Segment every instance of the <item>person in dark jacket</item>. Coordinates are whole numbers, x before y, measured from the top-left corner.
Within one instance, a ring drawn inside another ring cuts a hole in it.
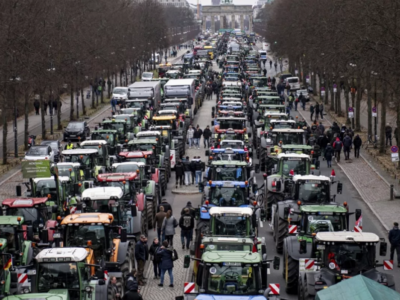
[[[195,209],[192,205],[191,201],[188,201],[186,206],[182,209],[181,214],[181,216],[185,214],[185,209],[189,209],[190,213],[193,219],[194,217],[195,219],[196,214],[196,210]]]
[[[332,165],[331,166],[332,161],[332,158],[334,154],[334,151],[331,145],[328,143],[325,149],[325,151],[324,156],[327,162],[327,166],[329,169]]]
[[[183,186],[184,174],[184,168],[183,164],[181,160],[178,160],[178,161],[175,166],[176,184],[176,188],[178,188],[178,181],[179,183],[181,188]]]
[[[135,256],[137,263],[137,273],[138,281],[139,285],[145,285],[144,280],[144,266],[145,268],[146,255],[145,242],[146,236],[141,234],[140,239],[136,244],[135,247]]]
[[[134,276],[135,275],[130,274],[129,275],[126,279],[126,289],[127,291],[122,298],[122,300],[143,300],[142,296],[139,294],[138,289],[138,284]]]
[[[158,253],[161,259],[161,261],[160,265],[161,273],[160,284],[157,286],[163,287],[165,271],[166,272],[167,270],[170,278],[170,283],[169,287],[173,287],[173,262],[172,258],[173,250],[172,248],[168,247],[168,241],[164,241],[161,246],[157,253]]]
[[[158,239],[159,241],[163,241],[165,238],[164,234],[163,236],[162,233],[162,225],[164,220],[166,216],[166,212],[164,210],[164,206],[159,205],[159,212],[155,215],[153,227],[155,232],[156,228],[157,228],[157,233]]]
[[[190,163],[190,168],[192,181],[193,186],[195,181],[195,177],[196,167],[197,158],[196,156],[194,157],[193,158]]]
[[[201,182],[202,178],[202,164],[200,156],[198,156],[196,161],[195,162],[195,177],[196,187]]]
[[[172,212],[172,208],[171,206],[167,201],[167,199],[163,198],[161,203],[160,203],[159,207],[162,206],[164,207],[164,212],[168,212],[168,210],[171,210]]]
[[[194,142],[195,148],[197,145],[197,149],[200,149],[200,140],[203,133],[201,129],[200,130],[199,125],[197,125],[197,126],[194,133]]]
[[[206,149],[210,147],[209,140],[212,134],[210,129],[208,125],[205,130],[204,128],[203,135],[204,148]]]
[[[396,222],[394,222],[394,227],[389,232],[389,241],[391,245],[390,252],[390,260],[393,260],[394,258],[394,253],[396,250],[397,254],[397,259],[398,267],[400,267],[400,235],[399,224]]]
[[[39,115],[40,103],[41,102],[37,99],[35,99],[34,103],[33,103],[36,114],[37,115]]]
[[[321,151],[321,155],[323,156],[324,159],[325,149],[329,141],[327,136],[324,134],[323,134],[318,138],[318,142],[317,142],[320,147]]]
[[[318,120],[320,112],[320,108],[319,103],[316,103],[315,108],[315,120]]]
[[[354,149],[354,156],[357,158],[359,158],[361,145],[362,145],[362,141],[360,137],[358,136],[360,135],[356,135],[356,136],[353,141]]]
[[[340,162],[340,156],[343,145],[343,144],[339,137],[336,137],[336,141],[333,144],[333,148],[335,152],[335,155],[337,162]]]
[[[349,157],[352,144],[352,138],[348,135],[346,134],[343,139],[344,155],[345,153],[345,160],[349,160],[350,159]]]
[[[387,147],[389,143],[390,146],[392,146],[392,128],[388,122],[387,125],[385,128],[386,144]]]
[[[159,262],[157,259],[157,253],[159,249],[161,246],[161,244],[158,238],[156,236],[153,240],[153,242],[149,249],[150,259],[153,263],[154,277],[154,279],[156,279],[160,278],[161,274],[160,265],[159,267]]]
[[[191,181],[190,179],[191,173],[191,161],[190,163],[189,158],[188,155],[183,163],[184,170],[185,184],[186,185],[190,185]]]
[[[186,249],[189,249],[190,243],[192,239],[192,234],[194,226],[194,219],[191,214],[189,208],[185,208],[184,213],[181,217],[179,221],[179,226],[181,229],[181,235],[182,249],[185,249],[185,237],[186,239]]]

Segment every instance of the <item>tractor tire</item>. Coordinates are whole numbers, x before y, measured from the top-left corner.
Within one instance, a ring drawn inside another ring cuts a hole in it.
[[[161,195],[164,196],[165,196],[166,192],[167,184],[165,176],[165,173],[163,172],[161,172],[160,177],[159,183],[161,190]]]
[[[123,278],[126,278],[132,271],[135,267],[134,261],[135,263],[134,250],[134,246],[132,245],[130,245],[127,252],[125,259],[120,269],[123,274]]]
[[[148,225],[147,216],[146,212],[143,212],[142,210],[142,219],[141,228],[141,232],[136,235],[139,236],[142,234],[146,235],[147,237],[148,233]]]
[[[304,300],[304,287],[302,283],[301,284],[300,279],[299,277],[299,281],[300,283],[298,285],[298,299],[300,300]]]
[[[119,290],[123,296],[125,293],[125,277],[121,278],[117,278],[117,282],[116,284],[119,289]],[[113,300],[115,299],[113,291],[113,288],[110,282],[107,288],[107,299],[109,300]]]
[[[302,299],[307,300],[314,300],[315,298],[315,296],[314,295],[310,295],[309,292],[309,291],[306,279],[304,281],[304,286],[302,283],[303,290]]]
[[[198,220],[196,226],[196,238],[197,236],[198,235],[202,235],[200,234],[205,233],[209,231],[210,222],[205,220]]]
[[[260,167],[261,171],[264,172],[266,171],[266,158],[265,160],[266,153],[266,149],[262,147],[260,149],[260,147],[258,148]]]
[[[152,207],[153,214],[152,217],[154,221],[155,219],[155,217],[157,212],[157,208],[159,204],[159,191],[157,188],[156,193],[153,199],[152,204],[153,204]]]
[[[147,219],[148,227],[149,229],[153,229],[154,217],[153,219],[155,209],[153,204],[154,198],[152,201],[148,201],[147,199],[146,204]]]
[[[296,294],[298,289],[299,267],[299,262],[295,260],[290,256],[286,252],[285,262],[286,264],[284,268],[286,268],[285,273],[286,288],[286,292],[289,294]]]
[[[283,200],[283,195],[281,195],[276,193],[272,193],[268,191],[266,197],[265,208],[267,212],[267,219],[270,220],[271,220],[272,213],[271,208],[272,210],[272,205],[278,203],[278,202]]]
[[[274,226],[274,235],[275,245],[277,253],[282,254],[283,250],[283,246],[285,237],[288,235],[288,227],[289,225],[287,221],[279,217],[278,213],[276,211],[275,215]]]

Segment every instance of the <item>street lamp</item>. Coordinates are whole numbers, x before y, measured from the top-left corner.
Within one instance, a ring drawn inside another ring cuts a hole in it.
[[[50,134],[52,135],[54,134],[53,125],[53,103],[54,99],[53,98],[53,93],[51,85],[50,88],[50,101],[49,105],[50,109]],[[50,64],[50,68],[46,70],[52,73],[56,70],[53,66],[51,62]]]
[[[376,115],[374,119],[374,147],[377,147],[377,79],[378,73],[373,71],[371,71],[371,75],[373,75],[375,79],[374,86],[374,104],[375,112],[374,112]]]
[[[18,114],[16,96],[16,85],[14,85],[22,79],[18,76],[12,76],[9,81],[13,83],[13,92],[14,112],[14,142],[15,146],[14,153],[15,158],[18,158],[18,140],[17,121],[17,116]],[[5,155],[7,154],[2,154]]]

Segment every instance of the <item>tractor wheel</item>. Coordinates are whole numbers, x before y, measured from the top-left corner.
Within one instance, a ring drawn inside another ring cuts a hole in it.
[[[265,172],[266,170],[266,164],[265,157],[266,153],[264,152],[266,152],[265,148],[261,147],[260,149],[260,147],[258,148],[260,167],[261,171]]]
[[[286,264],[284,268],[286,268],[285,273],[286,288],[286,292],[289,294],[296,294],[297,290],[299,273],[299,263],[296,259],[295,261],[286,251],[286,257],[285,262]]]
[[[166,181],[165,174],[164,172],[161,172],[160,177],[160,182],[159,182],[161,190],[161,195],[164,196],[165,196],[166,192],[167,185]]]
[[[155,211],[153,203],[154,199],[152,201],[146,200],[147,212],[147,218],[148,228],[151,229],[153,228],[153,221],[154,209]]]
[[[125,293],[125,277],[121,278],[117,278],[117,282],[116,284],[119,289],[119,290],[123,296]],[[114,293],[113,292],[113,288],[110,282],[107,288],[107,298],[108,300],[112,300],[115,299]]]
[[[271,208],[272,210],[272,205],[278,203],[278,202],[283,200],[283,196],[281,194],[273,193],[272,193],[268,191],[266,197],[266,207],[265,207],[267,211],[267,219],[270,220],[271,220],[272,213]]]
[[[131,273],[134,268],[134,263],[135,259],[134,254],[134,246],[132,245],[130,245],[127,252],[125,259],[120,269],[123,274],[123,278],[125,278],[127,277],[129,273]]]
[[[209,231],[209,228],[210,224],[208,220],[198,220],[196,226],[196,236]]]
[[[143,234],[147,236],[148,232],[148,224],[146,212],[142,212],[142,216],[141,231],[138,235],[139,237],[142,233]]]
[[[277,253],[282,254],[284,240],[288,233],[288,222],[285,220],[279,217],[278,212],[275,213],[274,229],[275,245]]]
[[[304,300],[304,288],[302,283],[301,282],[298,284],[298,299],[300,300]],[[300,281],[300,277],[299,280]]]
[[[153,204],[152,206],[153,210],[152,208],[153,213],[152,217],[154,221],[157,212],[157,208],[159,204],[159,191],[160,190],[156,189],[156,192],[152,202]]]

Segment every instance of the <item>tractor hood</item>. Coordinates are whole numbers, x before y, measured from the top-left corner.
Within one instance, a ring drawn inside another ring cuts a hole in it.
[[[69,298],[68,290],[64,289],[53,289],[55,290],[51,290],[47,293],[35,293],[23,294],[11,296],[6,297],[7,300],[17,300],[21,299],[33,300],[31,299],[38,300],[68,300]]]
[[[261,295],[253,296],[245,296],[225,295],[198,295],[196,298],[196,300],[266,300],[266,298],[265,297]]]

